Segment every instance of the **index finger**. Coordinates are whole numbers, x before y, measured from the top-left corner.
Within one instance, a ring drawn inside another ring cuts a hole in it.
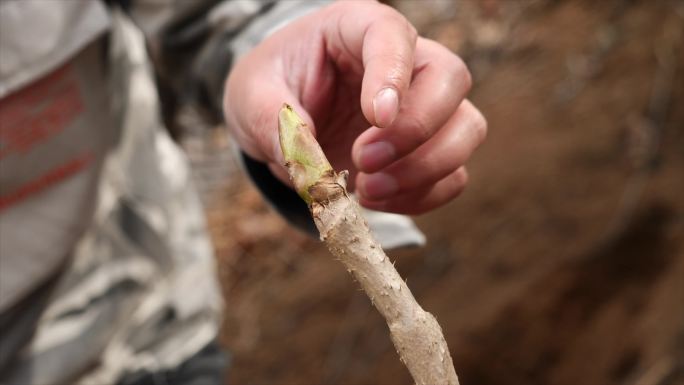
[[[326,30],[325,36],[328,49],[333,51],[331,56],[339,59],[343,55],[342,60],[350,58],[362,66],[363,74],[361,93],[361,108],[366,119],[374,126],[389,127],[398,114],[400,102],[409,86],[413,69],[413,60],[417,37],[417,31],[400,13],[388,6],[376,3],[340,2],[335,5],[344,9],[337,11],[338,18]]]

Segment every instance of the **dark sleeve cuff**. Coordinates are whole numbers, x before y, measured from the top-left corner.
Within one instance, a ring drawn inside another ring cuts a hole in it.
[[[253,159],[241,151],[240,154],[241,160],[247,173],[255,185],[266,199],[275,209],[280,214],[290,223],[301,230],[312,236],[317,237],[318,233],[306,203],[302,200],[294,190],[284,184],[271,173],[267,165]]]

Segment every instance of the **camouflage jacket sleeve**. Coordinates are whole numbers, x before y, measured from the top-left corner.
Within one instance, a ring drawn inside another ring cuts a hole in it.
[[[281,1],[267,0],[108,0],[123,8],[144,33],[155,70],[162,103],[162,110],[165,123],[174,132],[174,117],[181,107],[188,105],[199,109],[210,122],[215,124],[222,121],[222,98],[225,79],[235,59],[256,45],[273,30],[299,16],[323,6],[330,1],[294,0]]]

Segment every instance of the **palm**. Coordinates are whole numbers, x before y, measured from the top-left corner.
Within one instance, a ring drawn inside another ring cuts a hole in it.
[[[310,114],[315,123],[317,139],[333,166],[337,170],[348,170],[350,174],[349,182],[352,189],[357,170],[351,159],[351,148],[356,138],[370,126],[363,114],[360,104],[360,98],[362,74],[352,70],[346,71],[341,71],[334,62],[326,70],[333,74],[332,81],[325,87],[316,87],[324,82],[322,73],[311,88],[315,92],[324,96],[315,100],[324,100],[317,106],[304,106]],[[304,90],[302,100],[308,100],[307,90]]]

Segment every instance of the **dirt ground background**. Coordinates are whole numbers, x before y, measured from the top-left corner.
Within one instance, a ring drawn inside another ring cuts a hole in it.
[[[462,384],[498,384],[659,385],[684,384],[684,2],[665,0],[548,0],[526,1],[509,0],[392,1],[425,35],[437,39],[464,57],[475,76],[471,98],[489,120],[489,139],[468,165],[472,179],[466,192],[452,204],[415,220],[428,236],[428,247],[389,253],[422,306],[436,316],[444,330]],[[226,149],[231,145],[224,130],[188,135],[184,140],[202,188],[227,305],[222,340],[232,353],[230,384],[410,384],[412,380],[395,353],[384,322],[339,263],[332,259],[321,243],[297,232],[269,208],[239,171]]]

